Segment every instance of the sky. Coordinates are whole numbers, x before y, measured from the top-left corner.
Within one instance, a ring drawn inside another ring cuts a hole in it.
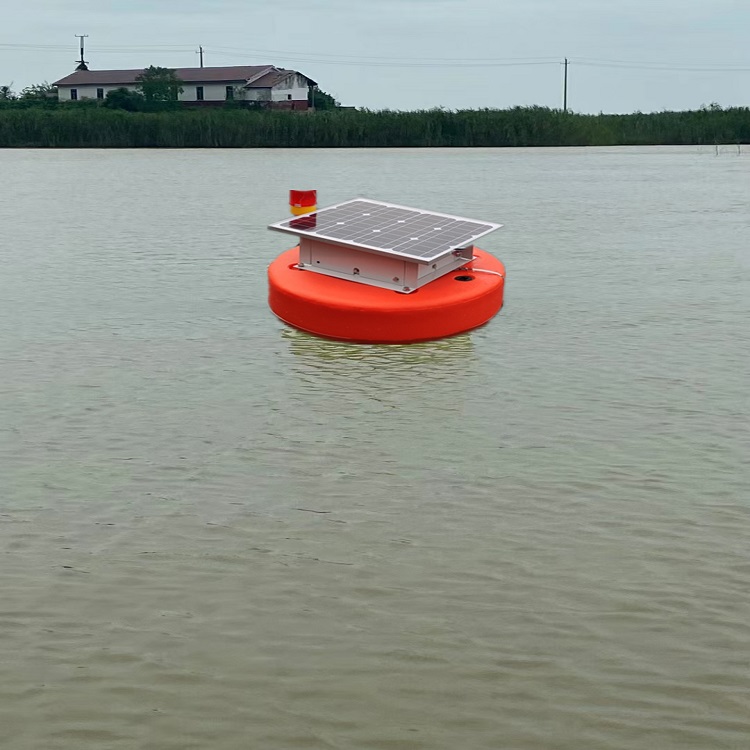
[[[86,34],[86,58],[91,69],[199,66],[198,47],[203,45],[205,66],[269,64],[301,71],[344,105],[373,109],[490,108],[536,105],[558,108],[563,106],[564,58],[568,58],[568,108],[579,113],[691,110],[713,102],[725,106],[750,106],[750,0],[343,0],[129,0],[26,0],[11,8],[10,0],[0,0],[0,83],[18,91],[28,85],[55,81],[73,71],[79,54],[77,34]]]

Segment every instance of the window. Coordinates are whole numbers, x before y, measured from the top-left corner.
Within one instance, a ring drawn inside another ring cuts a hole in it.
[[[203,101],[204,99],[204,87],[202,86],[196,86],[196,97],[197,101]]]
[[[73,100],[77,100],[78,98],[78,92],[76,88],[71,88],[70,93],[70,99]]]
[[[102,88],[97,88],[97,94],[96,92],[97,98],[98,99],[104,99],[104,89]]]
[[[226,86],[226,99],[229,100],[233,100],[234,98],[234,87],[232,86]]]

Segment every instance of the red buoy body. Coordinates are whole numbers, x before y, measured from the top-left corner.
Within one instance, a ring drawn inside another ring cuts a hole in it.
[[[359,343],[398,344],[432,340],[452,336],[475,328],[488,322],[502,307],[505,276],[505,266],[492,255],[478,249],[474,251],[475,258],[460,269],[446,274],[409,294],[405,294],[297,268],[299,248],[293,248],[279,256],[268,268],[269,306],[276,316],[291,326],[321,337]]]

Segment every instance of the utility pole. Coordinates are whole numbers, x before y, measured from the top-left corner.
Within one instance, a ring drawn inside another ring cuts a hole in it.
[[[567,102],[568,98],[568,70],[569,62],[567,56],[564,60],[564,80],[563,103],[563,110],[566,114],[568,110]]]
[[[203,47],[199,46],[200,65],[200,69],[204,67],[204,59],[203,54],[204,56]]]
[[[78,64],[76,70],[88,70],[88,65],[84,58],[84,39],[88,37],[88,35],[74,35],[80,39],[80,60],[76,61]]]

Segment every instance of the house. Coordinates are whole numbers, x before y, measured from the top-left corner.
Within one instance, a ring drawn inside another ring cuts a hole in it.
[[[307,110],[310,90],[316,86],[316,82],[296,71],[283,69],[270,65],[250,66],[178,68],[174,72],[183,83],[183,90],[178,99],[188,105],[219,105],[231,100],[261,103],[271,108],[299,110]],[[104,99],[109,91],[121,88],[135,90],[138,76],[143,73],[144,69],[124,70],[93,70],[79,69],[56,82],[59,101],[90,99]]]

